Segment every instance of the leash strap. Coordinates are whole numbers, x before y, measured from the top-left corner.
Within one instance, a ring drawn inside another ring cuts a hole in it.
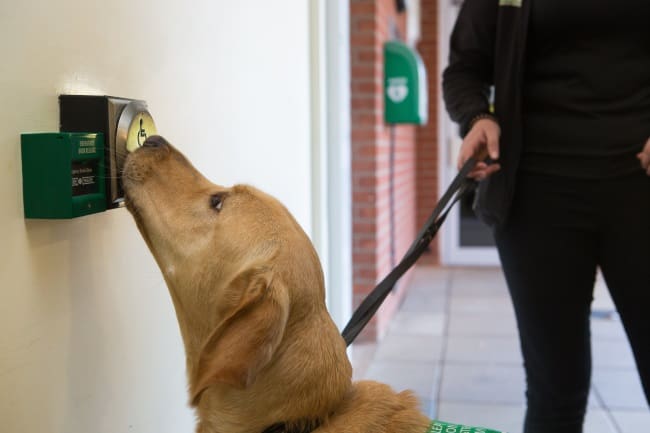
[[[476,182],[466,177],[474,167],[477,161],[475,158],[470,158],[463,166],[441,198],[416,238],[398,265],[369,293],[356,310],[342,332],[346,345],[350,345],[371,319],[397,282],[404,274],[417,260],[427,248],[446,218],[453,205],[469,192],[475,189]]]

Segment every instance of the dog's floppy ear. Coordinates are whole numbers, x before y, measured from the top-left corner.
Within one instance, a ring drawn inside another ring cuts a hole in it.
[[[242,389],[253,383],[258,372],[269,362],[282,339],[289,312],[289,300],[287,291],[283,284],[273,277],[272,270],[256,268],[243,271],[230,284],[229,293],[242,295],[231,313],[219,323],[203,345],[192,384],[191,395],[192,404],[196,405],[201,394],[207,387],[219,383],[228,384]]]

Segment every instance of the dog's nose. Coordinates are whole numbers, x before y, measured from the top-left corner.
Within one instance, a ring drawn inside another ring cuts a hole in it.
[[[147,137],[143,144],[144,147],[162,147],[166,145],[168,145],[168,143],[162,136],[158,135],[154,135]]]

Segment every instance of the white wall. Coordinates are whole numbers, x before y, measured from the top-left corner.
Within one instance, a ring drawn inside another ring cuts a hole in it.
[[[9,433],[46,432],[53,433],[176,432],[193,430],[193,415],[186,406],[184,359],[173,309],[159,272],[126,211],[121,209],[68,221],[25,221],[22,212],[19,133],[58,129],[58,93],[92,93],[146,99],[160,132],[187,154],[199,169],[217,183],[228,184],[243,181],[255,184],[283,200],[309,234],[312,229],[311,201],[309,17],[308,2],[297,0],[273,2],[263,0],[211,1],[151,0],[24,0],[0,3],[0,96],[0,240],[0,430]]]

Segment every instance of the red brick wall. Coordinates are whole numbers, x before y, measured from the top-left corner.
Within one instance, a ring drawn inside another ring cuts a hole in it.
[[[417,48],[423,60],[427,73],[428,81],[429,101],[428,124],[417,129],[417,221],[418,227],[423,225],[432,211],[438,199],[438,109],[440,83],[439,78],[441,73],[438,69],[438,14],[437,0],[421,0],[421,37]],[[425,253],[419,260],[418,264],[439,264],[439,237],[435,237],[430,246],[430,252]]]
[[[395,263],[391,263],[391,240],[393,244],[395,262],[399,261],[410,245],[416,233],[416,194],[417,160],[416,127],[408,125],[395,126],[393,186],[394,198],[393,216],[395,237],[391,239],[390,172],[391,144],[391,127],[385,124],[383,118],[383,43],[393,38],[391,32],[391,21],[403,37],[406,23],[405,15],[396,13],[394,0],[351,0],[350,4],[352,145],[353,211],[353,247],[354,307],[358,306],[361,301],[390,270]],[[408,273],[387,299],[375,317],[359,337],[358,341],[376,340],[382,336],[403,295],[402,289],[410,277]]]

